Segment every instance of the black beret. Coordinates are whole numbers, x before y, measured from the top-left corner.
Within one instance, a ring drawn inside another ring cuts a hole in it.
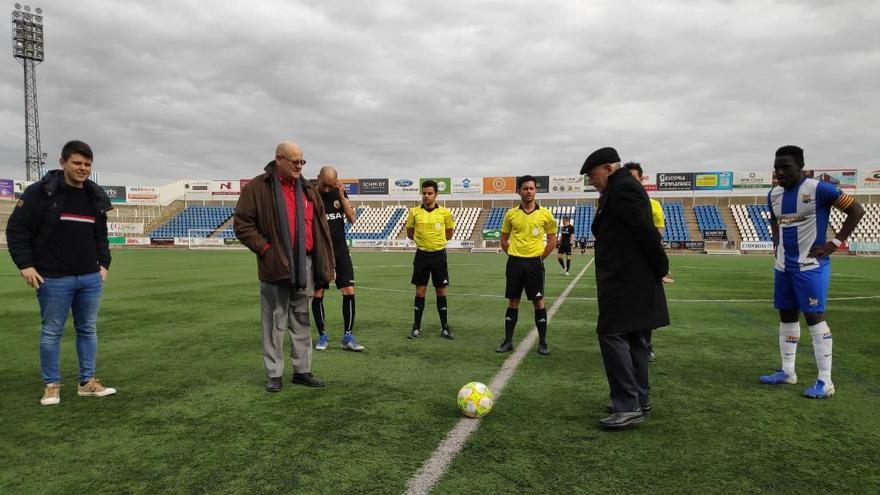
[[[591,153],[586,159],[580,171],[581,175],[587,174],[592,168],[606,164],[613,163],[617,163],[621,161],[617,151],[611,147],[603,147]]]

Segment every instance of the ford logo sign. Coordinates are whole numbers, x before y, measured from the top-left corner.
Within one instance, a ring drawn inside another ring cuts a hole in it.
[[[413,185],[414,183],[412,180],[408,179],[397,179],[399,180],[395,181],[395,185],[399,187],[408,187]]]

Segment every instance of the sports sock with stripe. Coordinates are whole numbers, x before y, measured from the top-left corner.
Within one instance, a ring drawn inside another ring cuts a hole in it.
[[[414,300],[414,320],[413,329],[420,329],[422,316],[425,304],[425,298],[416,296]]]
[[[342,312],[344,324],[344,331],[345,335],[350,335],[352,334],[355,318],[355,298],[354,294],[348,295],[343,294]]]
[[[325,322],[324,315],[323,296],[321,297],[313,297],[311,307],[316,328],[322,337],[325,333]]]
[[[787,322],[780,322],[779,333],[779,345],[782,363],[782,370],[790,376],[795,374],[795,363],[797,347],[801,332],[799,322],[785,323]]]
[[[513,342],[512,341],[515,327],[517,323],[518,315],[518,308],[507,308],[505,316],[505,341]]]
[[[832,352],[832,347],[833,341],[830,329],[824,320],[816,325],[808,326],[811,334],[815,357],[818,370],[818,378],[827,384],[831,384]]]

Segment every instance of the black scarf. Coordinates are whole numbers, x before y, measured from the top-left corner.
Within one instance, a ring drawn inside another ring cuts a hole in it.
[[[291,246],[291,239],[288,216],[284,194],[283,187],[277,175],[273,173],[273,187],[275,194],[275,199],[279,220],[279,225],[291,269],[291,282],[296,289],[303,289],[307,288],[306,252],[305,241],[306,237],[305,222],[305,196],[306,192],[305,179],[301,177],[295,181],[294,190],[296,205],[296,219],[295,246]]]

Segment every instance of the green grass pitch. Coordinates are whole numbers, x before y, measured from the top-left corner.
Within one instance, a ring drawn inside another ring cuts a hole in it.
[[[98,376],[120,393],[104,399],[76,397],[74,331],[69,320],[62,348],[63,386],[60,406],[40,407],[38,304],[7,256],[0,264],[0,384],[0,494],[154,494],[403,493],[406,483],[460,418],[455,402],[457,389],[470,380],[489,382],[506,356],[493,352],[503,333],[503,255],[450,253],[449,320],[457,336],[453,342],[440,338],[433,292],[429,290],[421,340],[406,340],[412,317],[412,289],[409,283],[412,254],[354,253],[358,285],[356,334],[367,352],[349,354],[338,347],[342,328],[339,291],[330,290],[325,301],[332,346],[313,355],[313,371],[328,384],[320,390],[286,384],[279,394],[266,394],[260,348],[258,284],[253,256],[243,251],[116,250],[99,317]],[[596,426],[607,400],[607,387],[595,336],[595,274],[589,269],[549,324],[550,357],[530,352],[489,414],[432,492],[438,494],[533,493],[751,493],[878,493],[880,489],[880,298],[880,260],[834,256],[830,297],[876,296],[872,299],[831,300],[827,316],[834,335],[834,380],[838,396],[824,401],[803,399],[799,394],[816,377],[811,342],[804,323],[797,367],[801,384],[768,388],[756,379],[778,365],[777,315],[772,306],[772,263],[769,257],[671,256],[673,284],[666,287],[673,326],[655,333],[656,362],[651,365],[653,412],[649,420],[631,431],[603,432]],[[546,262],[548,303],[552,303],[574,277],[562,277],[554,258]],[[517,341],[533,326],[531,311],[522,306]],[[590,257],[574,256],[573,274],[579,272]]]

